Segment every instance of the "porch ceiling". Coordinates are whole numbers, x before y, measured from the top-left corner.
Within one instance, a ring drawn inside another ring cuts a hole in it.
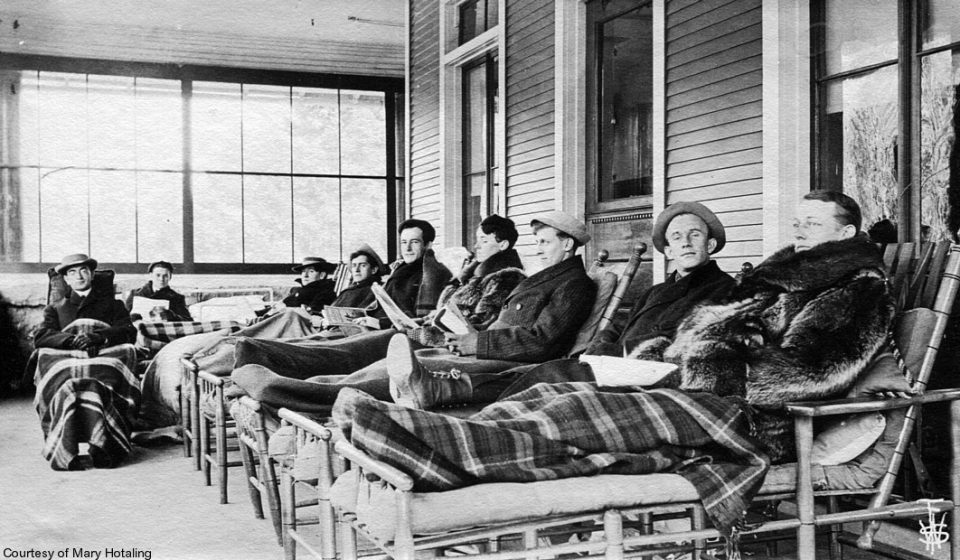
[[[284,69],[308,69],[358,74],[403,76],[404,2],[399,0],[100,0],[93,2],[78,0],[3,0],[0,4],[0,51],[21,53],[185,63],[201,63],[204,58],[228,66],[274,67]]]

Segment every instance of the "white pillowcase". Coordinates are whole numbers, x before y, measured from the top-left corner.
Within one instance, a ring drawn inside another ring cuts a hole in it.
[[[812,463],[823,465],[838,465],[852,460],[872,446],[884,431],[886,424],[885,416],[878,412],[873,412],[847,417],[834,423],[819,433],[814,439],[812,451]]]

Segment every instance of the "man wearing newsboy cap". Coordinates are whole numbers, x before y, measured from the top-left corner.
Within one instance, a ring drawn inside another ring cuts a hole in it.
[[[590,314],[596,295],[596,285],[586,274],[582,257],[576,254],[579,248],[590,240],[586,226],[579,220],[563,212],[552,211],[535,215],[531,221],[537,248],[535,258],[543,268],[521,282],[506,299],[495,322],[487,330],[462,334],[446,333],[448,349],[425,349],[414,351],[405,335],[396,336],[391,340],[388,355],[388,369],[393,400],[423,408],[461,401],[470,396],[476,387],[497,381],[500,373],[516,366],[559,358],[570,352],[580,327]]]
[[[125,306],[132,311],[134,298],[139,297],[154,300],[163,300],[168,302],[168,308],[160,311],[160,320],[167,321],[193,321],[186,303],[185,296],[177,292],[170,287],[170,282],[175,268],[170,262],[159,260],[149,264],[148,269],[149,280],[142,287],[131,290],[125,299]],[[131,318],[137,320],[143,317],[136,315]]]
[[[720,269],[710,256],[722,249],[725,243],[725,229],[714,213],[698,202],[679,202],[668,207],[659,215],[654,227],[652,239],[655,247],[672,261],[674,270],[665,281],[652,287],[639,297],[624,324],[612,324],[596,334],[585,354],[620,356],[629,355],[658,360],[675,335],[679,323],[694,305],[724,292],[734,285],[734,280]],[[504,372],[499,380],[472,394],[463,402],[486,403],[510,395],[542,382],[593,381],[593,373],[576,359],[560,359],[541,364],[520,366]],[[427,393],[431,384],[425,382],[418,392]],[[430,402],[428,396],[421,401]]]
[[[100,286],[94,284],[94,273],[98,265],[97,261],[84,254],[74,254],[64,257],[54,269],[56,273],[62,276],[69,288],[63,301],[45,307],[43,322],[34,337],[35,348],[79,349],[84,350],[135,342],[136,333],[127,310],[123,303],[115,298],[112,285]],[[98,320],[107,323],[109,327],[78,335],[67,334],[62,330],[76,320],[85,318]]]

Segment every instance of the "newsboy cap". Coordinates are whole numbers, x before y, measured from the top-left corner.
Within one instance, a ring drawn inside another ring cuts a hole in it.
[[[716,246],[711,254],[719,252],[725,246],[725,230],[721,222],[711,210],[699,202],[689,201],[675,203],[667,207],[658,217],[653,230],[652,240],[656,249],[662,253],[666,244],[665,233],[670,223],[676,216],[684,214],[692,214],[702,219],[708,227],[710,237],[716,240]]]
[[[530,223],[532,227],[536,222],[549,226],[561,231],[575,239],[581,245],[585,245],[591,238],[584,223],[570,215],[560,211],[549,211],[534,216]]]
[[[293,266],[292,271],[299,273],[304,269],[311,266],[321,272],[332,273],[337,270],[337,264],[327,262],[325,259],[318,257],[305,257],[300,265]]]
[[[96,270],[99,262],[95,259],[91,258],[87,255],[78,253],[65,256],[61,261],[60,264],[55,266],[54,269],[56,273],[62,275],[64,271],[73,266],[86,265],[90,268],[91,271]]]

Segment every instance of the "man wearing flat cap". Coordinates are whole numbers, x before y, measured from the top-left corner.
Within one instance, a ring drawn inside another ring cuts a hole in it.
[[[42,324],[34,337],[35,348],[75,349],[84,350],[135,342],[136,333],[128,312],[123,303],[115,299],[112,286],[95,286],[94,273],[98,265],[97,261],[84,254],[73,254],[64,257],[54,270],[63,277],[69,288],[68,293],[62,301],[44,308]],[[107,323],[109,327],[82,334],[74,335],[62,331],[77,319],[93,319]]]
[[[725,230],[717,217],[705,206],[696,202],[680,202],[670,206],[659,215],[653,231],[653,241],[655,248],[673,261],[674,270],[663,283],[655,285],[640,296],[624,324],[612,324],[596,334],[585,354],[642,357],[648,359],[659,359],[664,349],[670,344],[682,319],[694,305],[728,291],[735,282],[728,274],[721,271],[711,256],[721,250],[725,243]],[[498,382],[488,384],[479,391],[475,390],[463,402],[484,403],[515,393],[542,382],[593,381],[593,375],[589,368],[575,359],[560,359],[541,364],[520,366],[504,373]],[[422,396],[418,401],[425,403],[431,400],[428,392],[437,384],[425,377],[417,390]]]
[[[485,331],[462,334],[446,333],[448,349],[422,349],[414,352],[406,335],[394,336],[390,343],[387,363],[392,395],[395,401],[426,408],[467,399],[477,387],[490,383],[496,384],[501,372],[523,364],[537,363],[562,357],[571,350],[580,327],[590,314],[596,295],[596,285],[586,274],[582,257],[575,253],[590,240],[585,224],[573,217],[558,210],[536,215],[531,222],[537,245],[536,256],[543,268],[520,283],[507,298],[495,322]]]
[[[289,294],[283,301],[287,308],[298,308],[302,307],[312,314],[319,314],[325,306],[330,304],[336,299],[335,282],[329,276],[337,270],[337,264],[331,263],[320,257],[305,257],[300,265],[292,267],[293,272],[299,273],[301,277],[297,280],[300,286],[292,288]]]
[[[171,288],[170,283],[174,269],[171,263],[162,260],[151,263],[148,267],[149,281],[142,286],[131,291],[125,300],[125,305],[129,311],[133,308],[134,297],[141,297],[154,300],[164,300],[169,302],[168,308],[161,312],[160,319],[166,321],[193,321],[186,304],[185,297]],[[136,316],[132,319],[137,320],[140,316]]]

